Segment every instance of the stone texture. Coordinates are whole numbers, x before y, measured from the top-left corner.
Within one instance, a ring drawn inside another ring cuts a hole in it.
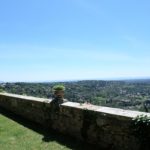
[[[51,104],[51,100],[26,96],[23,96],[5,93],[0,93],[0,106],[21,116],[25,118],[40,124],[43,126],[54,129],[62,133],[70,135],[86,142],[98,145],[103,148],[115,150],[140,150],[139,140],[133,134],[133,129],[131,126],[132,122],[132,118],[138,115],[143,114],[150,116],[150,113],[145,113],[134,111],[124,110],[120,109],[97,106],[86,104],[82,104],[70,102],[67,102],[60,105],[59,111],[55,112]]]

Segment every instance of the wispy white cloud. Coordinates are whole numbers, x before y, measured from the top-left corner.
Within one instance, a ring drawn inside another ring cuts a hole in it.
[[[92,60],[99,61],[97,60],[104,61],[125,61],[130,59],[130,56],[126,53],[122,51],[118,52],[119,51],[114,52],[114,50],[107,50],[101,49],[103,50],[91,49],[74,49],[54,48],[47,46],[43,46],[25,45],[0,45],[1,53],[0,58],[3,59],[40,59],[57,58],[72,59],[72,60],[76,59],[81,60]]]
[[[114,52],[113,50],[96,50],[90,49],[92,50],[76,50],[72,51],[72,50],[67,53],[66,54],[67,57],[74,58],[81,60],[97,61],[95,62],[100,61],[106,61],[111,62],[111,61],[115,62],[122,61],[120,62],[124,61],[128,61],[132,59],[128,54],[122,51],[122,52],[120,51],[119,53],[118,51]]]

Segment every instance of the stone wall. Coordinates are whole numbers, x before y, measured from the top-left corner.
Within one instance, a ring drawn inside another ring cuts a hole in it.
[[[0,93],[0,106],[21,116],[25,118],[40,124],[43,126],[54,129],[64,134],[70,135],[86,142],[98,145],[100,147],[108,149],[121,150],[140,150],[140,143],[138,140],[138,138],[133,135],[132,118],[138,115],[143,114],[150,116],[150,113],[143,113],[135,111],[124,110],[115,108],[104,107],[86,104],[82,104],[70,102],[63,103],[60,107],[59,111],[55,112],[51,104],[51,100],[26,96],[17,95],[5,93]]]

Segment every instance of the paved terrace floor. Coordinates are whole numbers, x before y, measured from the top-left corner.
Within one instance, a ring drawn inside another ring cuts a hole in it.
[[[91,145],[88,145],[85,143],[76,140],[76,139],[57,133],[54,131],[49,131],[34,123],[24,119],[5,110],[1,108],[0,109],[0,149],[3,150],[94,150],[99,148],[95,148]]]

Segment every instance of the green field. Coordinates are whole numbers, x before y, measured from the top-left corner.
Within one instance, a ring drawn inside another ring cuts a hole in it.
[[[1,109],[0,112],[0,150],[68,150],[72,149],[76,150],[87,149],[93,149],[88,146],[87,145],[75,140],[75,139],[62,135],[53,131],[47,131],[38,125],[35,124],[28,121],[23,121],[25,120],[21,118],[10,113],[4,112],[3,113]]]

